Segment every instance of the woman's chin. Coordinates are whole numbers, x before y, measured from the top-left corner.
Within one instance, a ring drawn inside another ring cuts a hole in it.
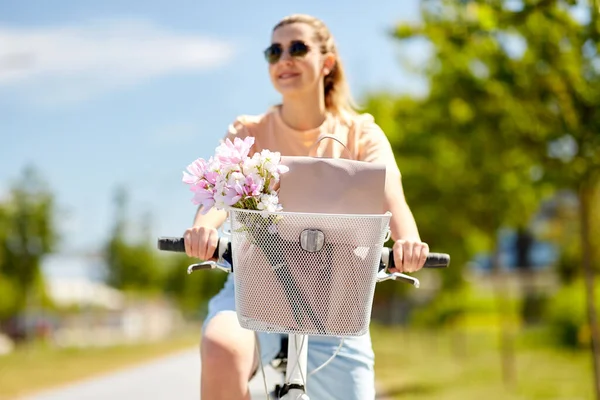
[[[289,84],[285,85],[278,85],[277,90],[283,97],[292,98],[300,96],[305,92],[302,87],[301,85],[294,85]]]

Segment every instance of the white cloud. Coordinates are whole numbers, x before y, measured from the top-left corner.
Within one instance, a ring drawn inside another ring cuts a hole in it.
[[[87,23],[83,25],[48,28],[20,28],[0,26],[0,92],[8,91],[18,95],[24,95],[30,100],[44,103],[49,102],[60,103],[84,100],[101,93],[148,80],[155,77],[181,72],[203,71],[221,66],[232,58],[234,49],[230,42],[200,36],[167,31],[147,22],[130,20]]]

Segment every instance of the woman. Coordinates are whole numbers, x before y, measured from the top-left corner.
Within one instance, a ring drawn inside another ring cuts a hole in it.
[[[282,103],[259,116],[240,116],[230,126],[226,138],[255,136],[252,152],[267,149],[291,156],[307,155],[318,137],[323,134],[333,134],[344,142],[358,160],[385,162],[387,166],[386,199],[387,210],[392,211],[391,228],[395,261],[398,272],[414,272],[422,267],[429,250],[427,245],[421,241],[414,219],[404,198],[400,173],[387,138],[368,114],[359,115],[353,110],[348,87],[332,36],[324,24],[316,18],[305,15],[293,15],[283,19],[272,30],[272,45],[265,51],[272,83],[282,97]],[[201,346],[202,375],[201,380],[202,398],[210,400],[249,399],[248,381],[256,370],[259,361],[255,354],[255,333],[240,327],[235,312],[233,280],[231,275],[223,289],[209,303],[209,314],[204,324]],[[370,334],[360,337],[346,338],[338,355],[322,370],[311,376],[307,386],[309,396],[314,399],[375,399],[374,364]],[[211,258],[217,243],[217,228],[225,221],[225,212],[212,209],[205,216],[198,212],[193,225],[184,235],[187,255],[205,260]],[[331,337],[314,337],[309,340],[308,371],[313,370],[330,358],[339,344],[339,339]],[[258,333],[262,363],[268,363],[280,349],[279,335]],[[342,157],[341,150],[332,140],[323,140],[319,146],[319,153],[326,157]]]

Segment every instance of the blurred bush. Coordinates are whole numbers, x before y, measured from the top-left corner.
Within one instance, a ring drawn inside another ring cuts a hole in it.
[[[590,332],[586,317],[585,298],[585,293],[583,289],[584,282],[580,279],[561,287],[557,293],[548,301],[544,319],[547,325],[550,338],[552,342],[560,346],[573,349],[590,347]],[[600,285],[596,283],[596,290],[600,289]]]

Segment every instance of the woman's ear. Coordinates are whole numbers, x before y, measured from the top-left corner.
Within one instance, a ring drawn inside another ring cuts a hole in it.
[[[327,53],[325,56],[323,66],[323,72],[326,77],[333,69],[335,67],[336,59],[335,55],[331,53]]]

